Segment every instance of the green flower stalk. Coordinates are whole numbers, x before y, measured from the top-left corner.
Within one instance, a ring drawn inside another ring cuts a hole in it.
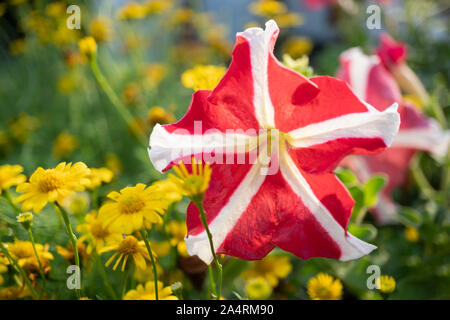
[[[142,237],[144,241],[151,260],[154,278],[155,294],[155,300],[159,300],[158,291],[158,280],[156,264],[153,253],[151,248],[150,243],[148,239],[148,234],[146,230],[140,230],[141,237]]]

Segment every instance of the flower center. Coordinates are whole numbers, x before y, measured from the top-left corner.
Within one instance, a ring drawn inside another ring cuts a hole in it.
[[[63,179],[59,176],[52,172],[48,172],[45,176],[42,177],[38,183],[38,188],[40,192],[44,193],[48,193],[61,187],[64,183]]]
[[[133,254],[138,252],[139,246],[137,239],[136,239],[132,237],[127,237],[121,241],[118,247],[118,251],[123,254]]]
[[[122,213],[127,214],[132,214],[136,213],[140,211],[145,207],[145,203],[140,197],[133,195],[129,195],[123,197],[120,202],[120,209]]]
[[[96,238],[104,239],[105,238],[109,235],[109,233],[107,229],[103,227],[103,223],[100,221],[98,221],[91,226],[91,231],[92,235]]]

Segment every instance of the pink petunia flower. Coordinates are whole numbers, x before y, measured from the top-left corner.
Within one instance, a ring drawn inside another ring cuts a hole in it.
[[[371,156],[352,156],[343,160],[341,164],[352,168],[361,180],[365,182],[375,173],[386,175],[388,179],[387,184],[381,192],[377,205],[374,209],[375,217],[378,223],[385,224],[397,222],[395,218],[398,207],[392,200],[391,195],[393,190],[402,185],[405,181],[411,159],[417,151],[426,151],[438,157],[444,156],[447,152],[450,139],[450,132],[442,130],[435,120],[424,115],[415,107],[411,105],[401,104],[399,108],[401,123],[399,133],[394,139],[391,147],[381,153]],[[358,48],[352,48],[341,54],[340,59],[341,68],[338,72],[338,77],[348,82],[358,97],[374,106],[380,111],[384,110],[395,101],[401,101],[401,92],[396,82],[377,56],[367,56]]]
[[[154,167],[163,172],[181,160],[187,164],[193,155],[200,161],[211,163],[211,180],[203,202],[216,252],[248,260],[261,259],[277,246],[302,258],[325,257],[343,260],[355,259],[371,252],[375,247],[356,238],[347,232],[347,225],[354,203],[349,193],[332,172],[342,158],[351,153],[365,154],[378,152],[389,146],[398,130],[399,118],[395,105],[381,112],[356,97],[345,82],[326,76],[307,78],[281,64],[272,53],[279,31],[275,22],[271,20],[266,23],[266,29],[250,28],[237,34],[232,61],[225,75],[213,91],[202,90],[195,92],[186,115],[178,123],[162,126],[156,125],[151,135],[149,155]],[[209,243],[196,206],[191,203],[187,211],[188,234],[185,238],[188,252],[209,264],[212,260]]]

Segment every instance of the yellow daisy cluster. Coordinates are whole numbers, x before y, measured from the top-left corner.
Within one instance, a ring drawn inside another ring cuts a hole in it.
[[[286,278],[292,270],[292,265],[290,262],[289,257],[285,256],[277,255],[269,255],[261,260],[255,261],[248,270],[246,270],[242,273],[242,277],[247,280],[255,279],[261,277],[265,279],[269,284],[273,288],[277,286],[280,279]]]
[[[387,294],[391,293],[395,290],[396,286],[396,282],[394,278],[390,276],[384,275],[383,275],[378,278],[377,278],[376,282],[377,286],[381,292]]]
[[[213,90],[217,85],[224,75],[226,71],[226,68],[222,66],[208,65],[196,65],[195,67],[184,72],[181,77],[182,84],[187,88],[191,88],[195,90]]]
[[[149,281],[144,286],[140,284],[133,290],[128,291],[125,296],[123,300],[155,300],[155,282]],[[178,300],[178,298],[172,294],[172,289],[169,287],[164,287],[162,282],[158,281],[157,285],[159,294],[159,300]]]
[[[343,286],[339,279],[335,279],[331,276],[327,274],[323,273],[319,273],[318,275],[310,279],[307,284],[307,292],[309,296],[312,300],[339,300],[342,298]]]
[[[152,14],[159,14],[170,8],[172,5],[172,1],[168,0],[152,0],[142,3],[132,1],[126,4],[126,5],[119,9],[118,14],[119,19],[124,20],[143,19]]]
[[[288,8],[283,2],[275,0],[259,0],[254,2],[249,5],[250,12],[258,16],[265,18],[266,20],[270,19],[274,19],[280,27],[289,27],[298,26],[302,24],[303,20],[302,16],[297,13],[289,12]]]

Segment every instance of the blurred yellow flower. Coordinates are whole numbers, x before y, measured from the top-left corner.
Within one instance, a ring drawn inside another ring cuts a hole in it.
[[[118,257],[112,269],[115,270],[123,258],[123,262],[121,271],[124,271],[127,262],[130,257],[132,258],[138,268],[143,269],[147,268],[147,263],[150,259],[148,252],[145,245],[144,241],[139,241],[133,236],[129,235],[123,237],[120,241],[109,244],[99,251],[99,253],[102,253],[110,251],[116,251],[111,257],[105,264],[107,267],[113,262],[116,257]],[[155,257],[156,254],[152,252]]]
[[[378,278],[377,278],[376,282],[377,286],[382,293],[387,293],[385,294],[391,293],[395,290],[396,286],[396,282],[394,278],[390,276],[384,275],[383,275]]]
[[[78,41],[78,45],[81,53],[87,57],[89,58],[93,56],[92,55],[96,53],[97,49],[97,44],[95,40],[92,36],[88,36],[83,38]]]
[[[104,17],[97,17],[90,22],[89,27],[89,31],[90,35],[94,37],[94,38],[97,42],[108,41],[112,39],[112,30],[111,28],[112,24],[112,20]]]
[[[286,28],[298,26],[302,25],[304,22],[303,18],[301,15],[297,13],[289,12],[290,13],[285,13],[278,15],[272,18],[277,22],[277,23],[280,28]]]
[[[279,1],[273,0],[260,0],[250,4],[249,8],[251,13],[252,13],[259,16],[268,17],[272,17],[287,12],[287,8],[285,4]]]
[[[40,274],[38,261],[34,252],[33,246],[31,241],[22,241],[15,238],[13,243],[7,243],[7,248],[10,254],[17,262],[27,273],[33,279]],[[49,260],[53,260],[53,255],[49,251],[49,244],[44,245],[36,243],[35,246],[38,255],[44,271],[46,274],[50,269],[50,264]]]
[[[118,192],[114,191],[109,193],[107,197],[114,201],[103,204],[99,211],[99,218],[103,220],[108,227],[113,232],[118,232],[126,234],[130,234],[143,228],[144,223],[162,223],[162,216],[169,205],[164,195],[153,186],[147,187],[144,184],[140,183],[133,187],[127,187],[122,189]]]
[[[109,169],[116,175],[118,175],[123,170],[123,166],[121,161],[119,157],[116,154],[112,153],[107,153],[106,156],[105,162],[105,166]]]
[[[250,268],[242,273],[242,277],[246,280],[262,277],[266,279],[272,287],[276,287],[278,284],[280,279],[286,278],[292,270],[292,265],[290,261],[288,256],[269,255],[261,260],[253,262]]]
[[[86,192],[76,192],[69,195],[63,199],[61,204],[64,209],[69,213],[76,215],[82,215],[86,213],[89,208],[90,204],[90,198],[88,193]]]
[[[111,243],[118,242],[122,239],[122,235],[119,233],[112,233],[106,226],[103,220],[98,219],[98,213],[94,210],[85,216],[85,223],[81,224],[77,226],[76,231],[82,233],[79,241],[88,241],[87,252],[90,255],[95,247],[97,252],[102,249],[106,243]]]
[[[77,87],[77,83],[76,82],[71,74],[66,74],[59,78],[58,83],[58,88],[59,92],[64,93],[62,94],[67,94],[71,92]]]
[[[138,84],[133,82],[129,82],[131,83],[126,84],[122,94],[122,100],[127,104],[133,104],[137,102],[139,98],[141,91],[141,90]]]
[[[153,270],[154,269],[149,267],[144,269],[136,268],[135,267],[134,275],[133,275],[137,282],[141,283],[145,283],[149,281],[153,281],[154,279]],[[164,271],[160,265],[156,263],[156,267],[158,276],[160,276]],[[153,242],[152,245],[153,247]]]
[[[213,90],[217,85],[226,72],[226,68],[222,66],[206,65],[197,65],[192,69],[190,69],[184,72],[181,77],[182,84],[187,88],[191,88],[195,90]]]
[[[169,255],[171,250],[171,246],[169,242],[167,241],[159,241],[157,242],[152,242],[152,250],[154,250],[159,257],[161,257]]]
[[[18,185],[15,191],[25,193],[14,200],[16,204],[22,202],[22,210],[26,211],[31,210],[38,214],[48,202],[56,202],[61,203],[64,198],[76,191],[83,191],[87,182],[87,177],[89,170],[84,163],[78,162],[74,164],[62,162],[55,168],[49,169],[37,168],[30,178],[30,182],[25,182]]]
[[[144,286],[140,284],[133,290],[128,291],[124,296],[124,300],[156,300],[155,293],[155,282],[149,281]],[[172,295],[172,289],[169,287],[164,287],[162,282],[158,281],[158,300],[178,300],[177,296]]]
[[[38,128],[39,122],[36,118],[25,113],[21,113],[20,115],[9,124],[9,129],[12,137],[21,143],[25,143],[28,139],[30,134]]]
[[[65,158],[71,155],[72,152],[77,148],[79,143],[77,138],[74,136],[64,132],[63,132],[58,135],[54,141],[52,151],[54,156],[58,159]]]
[[[57,253],[63,257],[69,264],[73,265],[75,264],[75,260],[73,247],[71,242],[69,242],[66,247],[61,246],[57,245],[56,247],[57,249]],[[90,255],[87,251],[87,249],[84,243],[79,239],[77,241],[77,248],[80,260],[84,262],[89,271],[90,268]]]
[[[31,292],[29,291],[28,287],[24,286],[22,287],[14,286],[11,286],[0,289],[0,300],[15,300],[30,296],[31,296]]]
[[[122,20],[131,19],[142,19],[146,17],[148,13],[147,7],[143,4],[142,4],[135,2],[128,2],[125,6],[121,7],[118,12],[118,18]]]
[[[66,14],[66,10],[67,6],[64,2],[60,1],[58,1],[47,4],[45,8],[45,14],[50,17],[56,18],[56,19],[60,18],[64,18]]]
[[[20,173],[24,172],[23,171],[23,167],[19,165],[4,165],[0,166],[0,194],[1,196],[3,190],[6,190],[13,186],[15,186],[22,183],[26,181],[26,176]]]
[[[2,286],[4,282],[4,279],[2,275],[1,275],[2,273],[6,273],[8,270],[8,269],[7,265],[0,260],[0,282],[0,286]]]
[[[404,233],[405,237],[409,242],[416,243],[419,241],[420,237],[419,231],[416,228],[412,227],[406,227]]]
[[[149,65],[145,68],[143,72],[144,76],[144,84],[147,88],[152,89],[156,88],[167,75],[167,68],[164,64],[160,63],[154,63]]]
[[[298,37],[292,37],[287,40],[284,44],[282,49],[283,53],[288,54],[291,58],[296,59],[297,59],[305,55],[307,55],[312,51],[313,45],[311,41],[308,37],[296,36]]]
[[[309,297],[313,300],[339,300],[342,298],[343,286],[339,279],[335,279],[331,276],[327,274],[323,273],[319,273],[318,275],[310,279],[307,284],[307,290]]]
[[[7,4],[5,3],[0,3],[0,17],[2,17],[6,11]]]
[[[87,177],[89,181],[86,185],[85,185],[87,189],[93,190],[101,186],[102,183],[107,183],[111,182],[114,177],[114,174],[110,169],[106,168],[90,168],[90,173]]]
[[[191,198],[202,196],[208,187],[211,176],[212,171],[208,162],[204,167],[201,162],[197,163],[196,157],[192,157],[192,171],[190,174],[181,160],[179,164],[172,167],[178,176],[169,173],[169,178],[181,191],[185,195]]]
[[[176,120],[173,114],[172,113],[167,111],[163,108],[159,106],[156,106],[149,109],[147,118],[150,125],[153,126],[158,123],[161,124],[165,124],[175,122]]]
[[[26,43],[24,38],[19,38],[21,39],[17,39],[11,42],[9,48],[9,53],[14,56],[16,56],[21,54],[24,52],[25,52],[26,47]]]
[[[272,288],[268,281],[264,278],[262,277],[258,277],[256,278],[250,279],[246,284],[246,290],[248,295],[250,299],[255,300],[259,300],[266,299],[270,296],[272,292]]]
[[[186,245],[184,239],[187,233],[187,227],[185,222],[175,221],[177,220],[170,220],[166,225],[166,230],[172,237],[169,243],[173,246],[177,248],[177,251],[180,256],[184,257],[188,257],[190,256],[188,252],[187,253]]]

